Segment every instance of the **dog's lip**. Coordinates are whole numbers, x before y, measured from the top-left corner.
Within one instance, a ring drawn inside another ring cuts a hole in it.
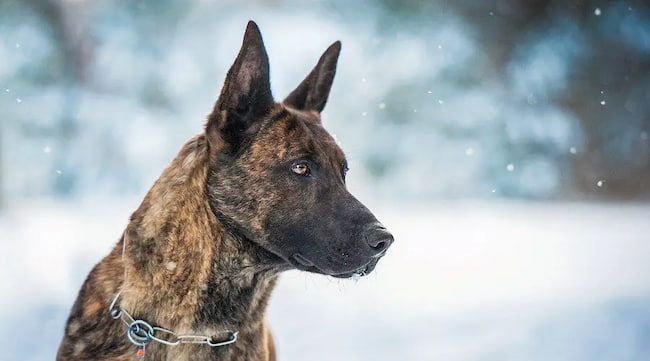
[[[323,274],[338,278],[350,278],[354,276],[364,276],[371,272],[375,267],[379,260],[385,253],[384,251],[379,257],[375,257],[363,265],[351,271],[339,273],[333,273],[322,270],[312,262],[299,253],[294,253],[290,258],[290,263],[299,270]]]
[[[296,253],[292,255],[293,260],[294,260],[303,266],[308,267],[315,267],[315,265],[310,261],[299,253]]]
[[[311,272],[316,273],[324,273],[310,261],[300,254],[296,253],[286,258],[287,262],[297,269],[303,271]]]

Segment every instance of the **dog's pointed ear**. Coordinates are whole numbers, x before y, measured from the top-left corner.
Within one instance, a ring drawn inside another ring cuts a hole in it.
[[[235,153],[248,137],[252,136],[258,129],[264,116],[269,113],[274,104],[270,88],[269,67],[268,57],[259,28],[255,22],[249,20],[239,54],[227,74],[221,93],[207,122],[206,133],[209,143],[213,149],[226,149],[231,153]]]
[[[300,84],[283,102],[285,104],[291,107],[301,110],[313,110],[320,112],[323,110],[327,101],[336,71],[337,63],[341,48],[341,42],[336,40],[323,54],[314,68],[304,80]]]

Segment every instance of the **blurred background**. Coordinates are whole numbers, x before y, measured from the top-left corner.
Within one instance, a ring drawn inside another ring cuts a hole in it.
[[[373,274],[358,281],[339,281],[292,271],[282,276],[268,311],[281,360],[519,360],[647,360],[650,354],[650,17],[650,3],[644,0],[488,0],[228,1],[222,0],[180,1],[0,0],[0,307],[0,345],[7,360],[53,360],[68,312],[87,271],[112,247],[146,191],[187,139],[200,131],[239,48],[247,20],[254,19],[261,28],[270,57],[272,90],[279,101],[301,81],[327,46],[337,39],[344,42],[337,75],[324,116],[324,126],[337,137],[350,160],[349,188],[395,233],[397,242]]]

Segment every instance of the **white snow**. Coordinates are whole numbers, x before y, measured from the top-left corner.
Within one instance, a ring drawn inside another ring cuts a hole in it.
[[[283,275],[272,298],[268,313],[281,360],[410,360],[566,360],[577,361],[608,360],[643,360],[646,342],[640,341],[650,323],[647,301],[650,295],[650,206],[627,204],[544,204],[455,202],[416,207],[392,204],[368,205],[397,238],[394,245],[372,274],[355,282],[292,271]],[[66,315],[86,274],[115,244],[138,200],[94,200],[72,204],[53,202],[10,205],[0,217],[0,275],[0,342],[6,360],[28,360],[53,359]],[[18,326],[22,335],[39,334],[37,342],[15,334]],[[596,359],[593,349],[605,353]]]

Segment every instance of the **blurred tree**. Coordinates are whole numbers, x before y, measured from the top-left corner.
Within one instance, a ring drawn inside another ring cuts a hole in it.
[[[36,13],[46,25],[52,36],[54,43],[54,57],[58,60],[48,69],[52,77],[51,82],[63,90],[63,109],[54,126],[40,130],[47,133],[52,140],[57,150],[50,174],[55,174],[56,170],[65,169],[65,173],[53,178],[54,193],[61,195],[69,195],[75,192],[76,173],[68,170],[72,169],[71,160],[75,151],[73,147],[74,138],[78,136],[79,120],[77,116],[79,104],[80,89],[92,86],[92,79],[90,73],[90,65],[93,59],[94,40],[92,36],[93,29],[89,22],[89,15],[94,4],[88,1],[32,0],[28,0],[24,2],[32,7]]]
[[[543,0],[435,1],[413,0],[394,1],[384,0],[383,4],[394,22],[417,21],[427,27],[426,18],[435,24],[445,12],[459,15],[474,28],[474,35],[489,60],[478,72],[478,77],[507,79],[509,70],[520,49],[528,44],[540,33],[548,34],[563,24],[573,24],[579,43],[574,46],[585,48],[584,53],[569,70],[567,76],[568,84],[546,101],[556,102],[579,120],[584,136],[584,145],[565,150],[576,154],[569,163],[571,175],[558,193],[567,195],[577,190],[588,196],[637,199],[650,196],[650,144],[648,138],[650,127],[650,28],[650,3],[642,0],[619,1],[615,2],[582,0]],[[535,94],[535,89],[530,89],[530,94],[537,102],[542,94]],[[475,73],[477,69],[467,69]]]
[[[368,94],[383,99],[381,110],[369,115],[381,142],[364,146],[363,165],[375,179],[406,183],[404,187],[431,196],[477,196],[497,188],[502,196],[547,198],[575,196],[637,199],[650,196],[650,5],[647,1],[548,0],[383,0],[316,2],[308,5],[293,1],[256,1],[246,5],[285,12],[310,12],[341,16],[353,32],[369,19],[377,23],[372,39],[359,39],[376,45],[368,56],[380,61],[381,56],[392,56],[399,65],[374,76],[393,79]],[[4,155],[0,171],[7,181],[7,167],[35,163],[17,182],[25,195],[48,193],[71,196],[102,178],[119,175],[121,184],[140,186],[142,161],[129,156],[128,130],[146,121],[118,122],[119,117],[154,119],[158,128],[177,115],[187,115],[188,98],[174,88],[192,77],[200,77],[198,58],[214,55],[202,48],[192,53],[178,43],[193,42],[200,34],[188,22],[199,20],[202,27],[248,9],[226,1],[191,3],[178,0],[107,2],[48,0],[0,0],[0,29],[6,36],[0,52],[19,55],[0,76],[11,95],[0,98],[0,106],[8,110],[0,126]],[[28,35],[34,48],[18,53],[10,41]],[[415,174],[408,182],[403,175],[421,171],[447,178],[424,181]],[[111,108],[112,103],[119,114],[95,114],[95,107]],[[392,40],[404,46],[384,50],[381,38]],[[459,153],[474,157],[456,167]],[[401,68],[423,66],[425,71],[410,73]],[[47,153],[54,149],[49,157],[33,157],[41,149]],[[18,92],[30,95],[30,101],[22,103]],[[95,159],[104,159],[105,168],[96,164]],[[29,141],[29,147],[13,137]]]

